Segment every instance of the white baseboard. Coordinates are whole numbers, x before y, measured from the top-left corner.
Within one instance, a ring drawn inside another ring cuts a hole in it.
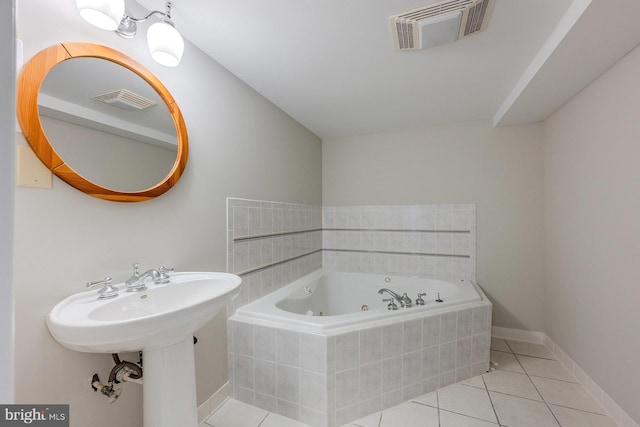
[[[230,396],[230,387],[228,381],[217,391],[208,399],[202,404],[198,408],[198,421],[199,425],[203,424]]]
[[[578,366],[568,355],[543,332],[529,331],[517,329],[498,327],[493,326],[492,329],[492,337],[537,343],[545,345],[604,410],[619,427],[640,427],[640,425],[636,422]]]
[[[506,328],[502,327],[492,326],[492,337],[522,341],[536,343],[540,344],[544,344],[544,340],[546,336],[543,332],[532,331],[510,328]]]

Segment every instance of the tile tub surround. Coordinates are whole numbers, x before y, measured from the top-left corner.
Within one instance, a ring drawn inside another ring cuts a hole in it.
[[[476,209],[474,204],[450,204],[442,205],[339,206],[335,207],[323,207],[323,268],[343,271],[386,274],[465,277],[475,281],[476,269]]]
[[[243,280],[239,296],[228,307],[229,316],[238,307],[253,301],[321,267],[341,271],[400,275],[448,276],[476,279],[476,209],[474,204],[359,206],[328,207],[234,198],[227,198],[227,271],[240,275]]]
[[[321,267],[322,263],[322,206],[231,198],[227,198],[227,271],[241,276],[243,281],[239,296],[227,307],[230,315],[238,307],[253,301]]]
[[[483,301],[402,317],[394,322],[381,322],[345,329],[322,335],[290,331],[237,321],[233,318],[229,320],[229,375],[231,387],[231,396],[235,399],[316,427],[333,427],[398,404],[406,400],[485,372],[489,366],[491,305],[485,297]]]
[[[616,427],[615,420],[603,415],[603,407],[587,396],[584,390],[576,389],[576,379],[542,345],[493,338],[491,351],[493,360],[499,360],[497,370],[412,398],[397,405],[351,422],[342,427],[428,427],[490,426],[544,427]],[[231,398],[200,427],[222,427],[226,426],[247,427],[307,427],[307,425],[238,401]],[[622,422],[616,425],[625,427],[633,425]]]

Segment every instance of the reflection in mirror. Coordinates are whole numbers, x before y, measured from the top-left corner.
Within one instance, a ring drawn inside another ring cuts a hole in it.
[[[168,174],[176,161],[178,142],[173,120],[164,102],[149,84],[130,70],[112,62],[90,57],[78,57],[59,63],[47,74],[38,96],[38,108],[44,132],[58,155],[78,173],[87,179],[102,186],[125,192],[138,191],[153,187]]]
[[[131,58],[111,48],[91,43],[64,43],[50,46],[41,51],[25,64],[18,79],[17,90],[18,120],[25,138],[39,159],[62,181],[91,196],[111,201],[137,202],[151,199],[163,194],[177,184],[186,166],[188,155],[188,135],[181,111],[172,95],[155,75]],[[144,179],[132,185],[129,181],[134,175],[145,175]],[[120,110],[115,104],[130,109]]]

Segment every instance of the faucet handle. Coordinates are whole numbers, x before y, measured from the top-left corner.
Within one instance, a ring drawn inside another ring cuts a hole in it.
[[[155,283],[160,284],[165,284],[170,282],[170,273],[174,271],[174,268],[168,268],[164,266],[161,266],[158,271],[159,273],[158,281]]]
[[[102,280],[90,282],[89,281],[86,285],[87,288],[91,288],[95,287],[99,285],[107,285],[111,283],[112,282],[112,278],[107,276]]]
[[[140,264],[141,263],[136,262],[132,263],[133,271],[133,277],[139,277],[139,270]]]
[[[424,301],[423,297],[426,296],[426,293],[418,293],[416,300],[415,299],[415,304],[418,305],[425,305],[425,301]]]
[[[98,291],[99,299],[105,299],[112,298],[118,296],[118,290],[115,286],[111,285],[112,281],[112,278],[107,276],[105,279],[99,281],[89,282],[86,285],[87,288],[92,288],[100,285],[104,286]]]
[[[398,310],[398,306],[396,304],[394,300],[394,298],[387,298],[389,299],[384,299],[381,301],[385,302],[389,302],[389,304],[387,306],[388,310]]]

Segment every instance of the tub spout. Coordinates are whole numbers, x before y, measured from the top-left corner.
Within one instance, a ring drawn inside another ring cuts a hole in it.
[[[386,292],[399,302],[402,308],[408,308],[412,307],[413,304],[411,299],[410,299],[406,293],[405,293],[401,296],[400,296],[396,293],[386,288],[383,288],[378,291],[379,294],[384,294],[382,293]]]

